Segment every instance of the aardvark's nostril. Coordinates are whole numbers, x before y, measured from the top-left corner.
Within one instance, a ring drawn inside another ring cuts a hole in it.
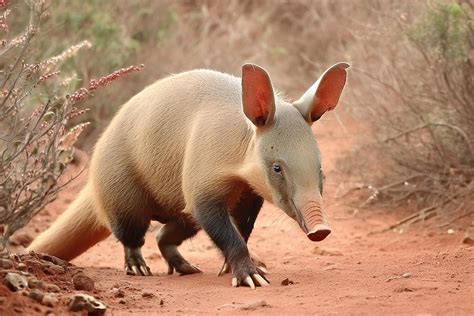
[[[325,239],[331,232],[331,230],[327,225],[323,224],[318,224],[310,230],[307,234],[307,237],[312,241],[321,241]]]

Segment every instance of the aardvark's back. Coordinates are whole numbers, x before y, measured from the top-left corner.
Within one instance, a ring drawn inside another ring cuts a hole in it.
[[[153,84],[134,97],[121,109],[97,144],[91,168],[95,183],[99,188],[106,187],[113,182],[115,187],[128,181],[130,173],[152,194],[159,204],[162,213],[182,211],[184,207],[182,188],[182,170],[185,157],[192,155],[194,160],[199,156],[191,152],[197,143],[204,141],[212,141],[213,134],[221,139],[227,133],[235,136],[247,130],[247,126],[241,110],[241,87],[239,78],[211,70],[195,70],[166,78]],[[217,153],[223,146],[218,144],[201,150],[213,149]],[[122,170],[124,166],[128,167],[127,173]]]

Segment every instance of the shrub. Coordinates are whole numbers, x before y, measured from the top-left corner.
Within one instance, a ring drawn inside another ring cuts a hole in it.
[[[369,120],[374,123],[372,129],[377,141],[378,159],[384,166],[383,180],[378,179],[379,186],[371,187],[372,199],[376,196],[393,204],[409,202],[422,211],[409,218],[412,222],[429,215],[443,215],[451,222],[470,213],[469,208],[474,192],[474,81],[474,3],[465,0],[463,6],[454,1],[432,2],[425,7],[421,16],[403,16],[396,18],[391,37],[378,40],[393,44],[379,53],[385,58],[377,65],[379,69],[361,72],[370,84],[370,91],[365,90],[364,111],[368,113]]]
[[[59,55],[42,60],[38,58],[34,40],[41,32],[40,25],[46,14],[44,1],[26,1],[30,11],[30,18],[23,33],[18,36],[10,36],[7,20],[9,14],[8,1],[2,0],[0,4],[0,29],[7,38],[1,41],[0,53],[1,61],[0,81],[0,251],[4,250],[10,236],[17,230],[25,225],[35,214],[56,197],[57,192],[70,181],[62,178],[68,165],[71,161],[74,144],[87,123],[83,123],[72,127],[68,124],[73,118],[84,114],[86,110],[77,107],[82,100],[99,88],[126,74],[141,69],[142,66],[133,66],[119,70],[97,80],[91,80],[87,86],[74,91],[75,75],[63,76],[59,70],[64,61],[72,57],[81,49],[90,47],[90,42],[84,41],[68,48]],[[19,6],[12,9],[14,12],[27,9]]]

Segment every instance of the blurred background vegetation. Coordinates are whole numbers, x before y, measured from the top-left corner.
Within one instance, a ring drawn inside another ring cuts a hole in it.
[[[83,40],[89,40],[93,47],[66,62],[65,69],[78,75],[77,88],[90,80],[124,65],[143,63],[146,68],[129,80],[119,81],[86,100],[84,106],[91,109],[81,120],[93,121],[90,127],[77,144],[88,151],[118,108],[132,96],[154,81],[170,74],[196,68],[210,68],[239,75],[241,65],[249,61],[262,65],[272,74],[273,81],[291,100],[300,95],[327,66],[339,61],[348,61],[353,65],[349,85],[338,111],[342,111],[354,118],[364,132],[360,144],[354,147],[348,157],[342,157],[338,166],[348,183],[361,183],[360,188],[367,190],[370,201],[377,200],[409,204],[415,208],[430,212],[449,202],[456,211],[469,209],[466,203],[473,199],[474,154],[474,25],[474,1],[468,0],[401,1],[393,0],[331,1],[292,0],[262,1],[240,0],[215,1],[209,0],[162,0],[70,1],[52,0],[37,40],[40,44],[37,54],[50,57]],[[18,32],[28,18],[26,6],[21,0],[12,6],[14,19],[10,21],[11,33]],[[374,161],[383,167],[370,170]]]

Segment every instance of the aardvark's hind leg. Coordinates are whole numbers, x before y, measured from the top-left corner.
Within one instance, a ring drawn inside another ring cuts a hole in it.
[[[125,272],[129,275],[140,275],[147,276],[152,274],[143,257],[141,252],[141,248],[144,243],[144,238],[150,222],[148,219],[144,218],[129,216],[131,213],[116,213],[115,220],[110,223],[115,236],[120,240],[124,247],[125,259]],[[120,218],[121,215],[124,218]]]
[[[168,274],[173,274],[174,270],[175,270],[182,275],[203,272],[198,268],[190,263],[182,256],[178,250],[178,247],[184,240],[193,236],[198,232],[199,228],[192,220],[189,220],[180,218],[174,221],[166,223],[158,232],[156,238],[158,246],[163,256],[168,264]]]

